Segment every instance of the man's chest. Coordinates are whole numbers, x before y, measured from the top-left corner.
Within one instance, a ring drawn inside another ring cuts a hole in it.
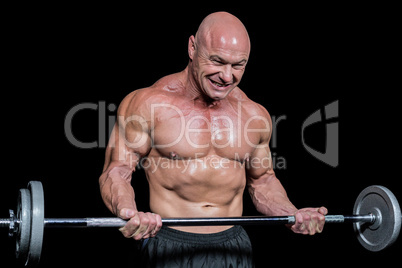
[[[262,131],[268,131],[261,122],[261,117],[248,114],[241,106],[236,109],[207,109],[203,110],[189,109],[180,109],[174,106],[170,107],[165,107],[153,116],[151,136],[153,143],[153,147],[163,155],[170,155],[173,153],[182,158],[196,158],[203,157],[209,154],[215,154],[229,159],[242,160],[252,153],[259,144]]]

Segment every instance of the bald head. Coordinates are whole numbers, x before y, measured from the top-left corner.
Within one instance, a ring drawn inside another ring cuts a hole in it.
[[[246,29],[242,22],[234,16],[226,12],[217,12],[209,15],[202,21],[195,36],[189,37],[188,50],[190,60],[188,66],[192,91],[200,95],[205,99],[222,100],[233,90],[237,87],[243,75],[249,57],[250,49],[250,40]]]
[[[200,25],[196,34],[195,39],[196,44],[223,48],[240,50],[241,49],[249,53],[250,49],[250,42],[248,34],[246,29],[242,22],[236,17],[229,13],[225,12],[217,12],[209,15],[204,19]]]

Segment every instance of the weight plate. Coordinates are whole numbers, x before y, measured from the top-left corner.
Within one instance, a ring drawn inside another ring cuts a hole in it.
[[[17,214],[18,224],[16,236],[16,258],[20,260],[26,260],[28,255],[30,242],[31,222],[31,199],[30,192],[26,189],[20,189],[17,206]]]
[[[382,186],[374,185],[366,188],[361,192],[356,201],[354,206],[353,213],[355,215],[366,215],[371,213],[376,215],[377,220],[373,224],[357,222],[353,224],[355,232],[361,245],[368,250],[373,251],[379,251],[391,245],[398,237],[401,227],[401,212],[400,207],[396,198],[390,190]]]
[[[28,185],[28,189],[30,190],[31,198],[31,208],[32,212],[31,221],[31,234],[29,252],[26,264],[26,266],[35,266],[39,262],[41,254],[42,248],[43,237],[44,227],[44,197],[43,188],[41,182],[37,181],[31,181]]]

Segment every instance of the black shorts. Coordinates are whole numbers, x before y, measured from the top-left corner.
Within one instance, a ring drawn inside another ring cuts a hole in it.
[[[252,255],[252,249],[250,240],[244,229],[240,226],[235,226],[222,232],[210,234],[198,234],[179,231],[168,227],[163,227],[155,237],[145,240],[141,249],[142,255],[142,265],[139,267],[195,267],[231,267],[235,268],[246,267],[254,267]]]

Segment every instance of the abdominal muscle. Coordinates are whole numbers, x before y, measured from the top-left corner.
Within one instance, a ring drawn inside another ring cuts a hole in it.
[[[163,157],[150,157],[146,162],[146,172],[150,188],[150,207],[152,212],[159,214],[162,218],[211,217],[238,217],[242,215],[243,204],[243,193],[246,183],[245,170],[244,165],[237,161],[231,160],[214,155],[201,158],[180,160]],[[213,233],[223,231],[232,226],[197,226],[193,227],[177,226],[172,228],[188,232],[199,233]]]

